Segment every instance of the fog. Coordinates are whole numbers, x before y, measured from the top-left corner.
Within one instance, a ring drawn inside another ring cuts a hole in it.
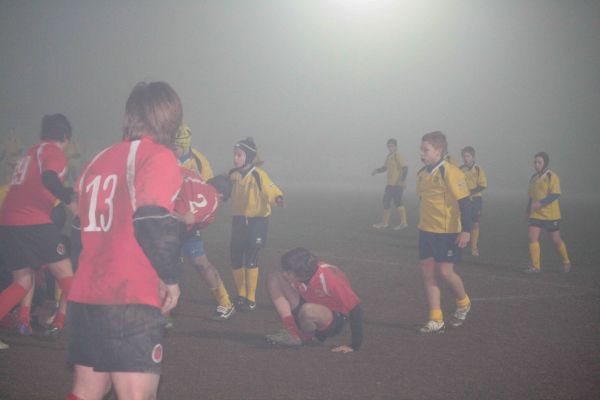
[[[0,134],[15,129],[29,146],[37,140],[42,115],[61,111],[70,119],[87,156],[120,139],[123,108],[131,88],[140,80],[165,80],[178,91],[184,105],[184,118],[193,130],[193,145],[205,153],[218,173],[232,167],[232,146],[237,140],[253,135],[266,164],[264,168],[281,186],[310,183],[382,190],[385,176],[370,177],[371,170],[382,165],[388,138],[395,137],[409,164],[410,190],[414,192],[414,175],[421,166],[418,147],[422,134],[439,129],[448,135],[451,155],[458,158],[462,147],[469,144],[477,149],[477,159],[488,173],[490,192],[526,193],[528,180],[533,171],[533,155],[542,149],[550,154],[550,167],[560,175],[564,194],[599,196],[597,154],[600,144],[600,1],[444,1],[410,0],[232,1],[65,1],[0,1]]]

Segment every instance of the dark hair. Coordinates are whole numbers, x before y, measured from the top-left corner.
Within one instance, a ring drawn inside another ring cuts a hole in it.
[[[442,150],[442,155],[447,154],[447,148],[448,146],[446,136],[440,131],[434,131],[426,134],[422,137],[422,141],[430,143],[434,148]]]
[[[286,252],[281,259],[281,266],[282,270],[292,272],[300,281],[307,281],[313,276],[317,269],[317,265],[318,261],[317,257],[305,248],[299,247]]]
[[[397,146],[397,140],[395,138],[392,138],[388,139],[388,140],[386,144],[388,145],[392,144],[396,146]]]
[[[40,136],[42,140],[63,142],[70,139],[72,135],[72,128],[70,123],[66,117],[62,114],[54,114],[50,115],[46,115],[42,118],[41,127],[41,132]]]
[[[471,154],[474,158],[475,156],[475,149],[471,146],[465,146],[461,151],[462,154],[467,153]]]
[[[217,191],[217,192],[221,194],[221,200],[225,202],[229,199],[232,189],[232,185],[230,180],[227,176],[223,175],[217,175],[208,180],[207,183],[213,186]]]
[[[245,139],[241,140],[234,145],[234,148],[237,148],[244,152],[246,156],[245,163],[247,165],[252,163],[256,156],[257,152],[257,148],[255,143],[252,137],[248,137]]]
[[[153,137],[156,142],[172,147],[176,134],[182,123],[182,107],[180,99],[176,92],[166,82],[154,82],[148,83],[140,82],[133,89],[126,103],[124,122],[124,138],[131,140],[140,138],[146,135]]]
[[[548,167],[549,161],[549,157],[547,153],[542,151],[535,154],[534,158],[538,158],[539,157],[543,159],[544,163],[544,169]]]

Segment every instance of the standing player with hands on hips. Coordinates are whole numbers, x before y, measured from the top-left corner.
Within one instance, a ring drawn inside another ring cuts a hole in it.
[[[182,184],[182,178],[172,147],[177,130],[182,121],[182,106],[177,93],[164,81],[137,84],[126,102],[123,140],[98,153],[86,167],[78,180],[79,208],[82,248],[78,269],[69,298],[69,337],[67,358],[74,366],[74,384],[68,399],[102,399],[113,385],[119,399],[155,399],[159,381],[163,351],[162,344],[165,320],[164,315],[176,306],[180,295],[178,282],[181,272],[179,222],[172,214],[176,196]]]

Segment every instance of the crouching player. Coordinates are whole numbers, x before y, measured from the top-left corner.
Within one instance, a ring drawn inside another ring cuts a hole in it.
[[[420,199],[419,222],[419,254],[421,270],[424,281],[429,308],[429,321],[420,329],[420,333],[443,333],[445,328],[441,306],[440,278],[448,284],[454,293],[457,307],[450,324],[456,326],[462,325],[471,306],[471,302],[465,291],[462,279],[454,270],[454,263],[460,260],[461,249],[466,247],[469,241],[471,226],[470,195],[463,172],[457,167],[444,160],[447,150],[446,136],[437,130],[423,136],[420,150],[422,162],[426,165],[417,173],[417,193]]]
[[[210,289],[218,303],[214,316],[215,320],[226,320],[234,313],[235,309],[218,271],[208,259],[204,249],[202,237],[202,230],[213,222],[220,201],[225,201],[229,198],[231,191],[231,184],[228,177],[221,175],[213,177],[206,182],[195,172],[184,167],[180,167],[183,178],[183,185],[175,203],[175,214],[185,226],[182,241],[181,255],[199,271],[203,279]]]
[[[285,327],[278,333],[265,336],[269,343],[291,347],[297,347],[315,338],[321,341],[339,334],[349,319],[351,333],[351,344],[334,347],[331,351],[346,353],[359,350],[363,337],[363,312],[360,300],[352,289],[345,275],[338,267],[321,262],[305,248],[295,248],[282,255],[281,264],[282,271],[270,274],[268,281],[268,288],[273,303]]]

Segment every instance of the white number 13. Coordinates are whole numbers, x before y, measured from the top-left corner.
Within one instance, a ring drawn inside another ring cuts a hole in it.
[[[117,177],[115,174],[107,176],[101,186],[102,176],[98,175],[86,186],[86,194],[91,191],[88,215],[89,221],[89,225],[84,228],[84,232],[90,232],[109,231],[111,227],[113,218],[113,200],[117,184]],[[107,207],[107,213],[98,215],[100,226],[98,226],[97,215],[98,200],[100,193],[100,189],[102,189],[103,202]]]

